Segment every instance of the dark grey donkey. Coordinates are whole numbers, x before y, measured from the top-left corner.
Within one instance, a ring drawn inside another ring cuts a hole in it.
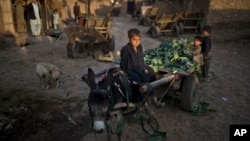
[[[121,79],[122,73],[119,69],[115,68],[105,71],[96,75],[93,71],[93,70],[89,68],[87,76],[83,74],[82,80],[87,83],[90,88],[90,93],[88,99],[88,105],[91,118],[92,122],[92,128],[95,133],[101,133],[104,131],[107,124],[111,124],[110,117],[113,118],[114,114],[117,119],[117,125],[124,121],[123,117],[124,111],[124,109],[131,107],[135,108],[136,106],[132,103],[126,103],[126,99],[124,95],[126,94],[126,90],[125,89],[123,80]],[[118,137],[119,140],[121,140],[121,132],[117,133]],[[108,140],[112,139],[111,138],[111,134],[108,134]],[[107,132],[110,133],[110,129],[108,129]]]

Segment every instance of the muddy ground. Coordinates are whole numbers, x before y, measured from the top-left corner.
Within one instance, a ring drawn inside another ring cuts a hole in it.
[[[0,141],[7,141],[90,141],[94,140],[101,141],[106,139],[106,134],[94,135],[90,129],[90,119],[86,105],[89,89],[85,83],[81,81],[81,76],[90,68],[96,71],[113,66],[115,64],[104,62],[100,62],[85,55],[81,58],[69,59],[66,54],[66,47],[67,39],[65,33],[57,40],[49,36],[29,37],[28,40],[29,45],[24,47],[14,46],[7,42],[0,50]],[[172,141],[229,141],[229,124],[250,124],[250,99],[249,95],[250,91],[250,62],[249,58],[250,50],[250,36],[249,23],[235,23],[214,25],[212,32],[212,56],[210,76],[207,81],[203,82],[199,93],[204,101],[210,103],[209,107],[216,112],[206,112],[204,116],[194,116],[193,113],[185,112],[181,109],[178,103],[168,102],[165,107],[156,111],[155,117],[158,121],[160,126],[159,130],[167,133],[167,140]],[[116,50],[119,50],[127,41],[126,31],[130,28],[135,27],[139,28],[143,34],[142,43],[145,49],[158,47],[161,41],[167,38],[176,38],[171,35],[167,35],[158,39],[154,39],[145,34],[149,27],[139,25],[135,22],[131,22],[131,18],[119,17],[115,17],[111,33],[115,35],[116,43]],[[35,72],[35,65],[40,62],[52,63],[58,66],[63,72],[63,76],[59,88],[46,90],[42,90],[39,85],[39,81]],[[142,130],[138,121],[127,121],[124,127],[123,139],[127,141],[131,140],[142,141],[147,139],[147,135]],[[192,39],[196,34],[190,32],[179,36],[185,38]],[[67,113],[77,122],[77,126],[68,120]],[[96,51],[96,57],[101,52]],[[9,37],[7,41],[13,41]]]

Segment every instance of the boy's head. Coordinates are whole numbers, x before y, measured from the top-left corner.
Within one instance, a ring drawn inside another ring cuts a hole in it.
[[[138,47],[140,45],[141,41],[141,34],[139,30],[135,28],[133,28],[129,30],[128,33],[128,42],[131,43],[132,47]]]
[[[203,36],[209,36],[211,32],[211,27],[209,26],[205,26],[202,31]]]
[[[194,39],[194,46],[197,47],[201,45],[202,43],[202,37],[200,36],[195,36]]]

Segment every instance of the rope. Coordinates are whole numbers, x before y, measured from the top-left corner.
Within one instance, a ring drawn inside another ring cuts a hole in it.
[[[110,135],[114,134],[118,135],[121,134],[122,130],[124,126],[125,120],[123,119],[122,118],[121,123],[120,121],[116,127],[115,131],[113,131],[111,126],[109,122],[107,122],[105,123],[107,131],[108,136],[112,136]]]
[[[159,128],[159,124],[157,120],[152,116],[149,116],[149,119],[147,119],[147,125],[149,125],[149,126],[153,131],[153,133],[151,133],[147,130],[146,130],[144,122],[146,119],[142,117],[144,116],[140,115],[140,120],[139,118],[141,125],[141,126],[144,132],[148,135],[149,135],[149,139],[148,137],[147,141],[161,141],[166,139],[166,137],[167,133],[165,132],[160,131],[158,130]],[[155,122],[156,123],[156,127],[154,127],[153,123]]]
[[[125,76],[123,76],[123,81],[125,85],[126,96],[127,108],[129,104],[129,91],[130,87],[128,82],[128,78]]]
[[[160,103],[167,93],[170,88],[174,83],[175,81],[175,79],[173,79],[167,89],[163,94],[158,102],[159,103]]]

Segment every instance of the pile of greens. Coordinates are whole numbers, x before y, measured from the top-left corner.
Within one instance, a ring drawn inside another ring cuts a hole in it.
[[[146,50],[144,53],[144,60],[147,65],[151,67],[152,67],[155,72],[158,72],[158,69],[162,68],[166,68],[171,70],[173,73],[180,72],[184,72],[191,68],[194,68],[194,70],[200,69],[197,63],[193,61],[193,56],[194,56],[193,52],[189,49],[189,46],[193,44],[192,43],[186,39],[180,38],[181,39],[167,40],[163,42],[162,42],[158,48]]]

